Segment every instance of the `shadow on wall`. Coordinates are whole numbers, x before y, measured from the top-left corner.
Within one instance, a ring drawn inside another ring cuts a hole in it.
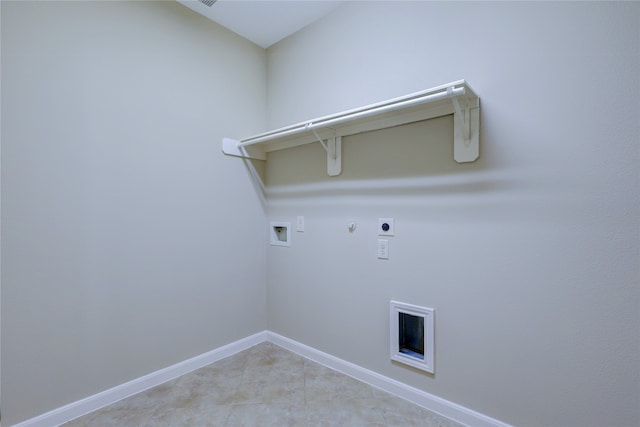
[[[474,163],[457,163],[453,157],[453,116],[449,115],[438,118],[370,132],[343,137],[343,164],[341,176],[329,177],[326,171],[326,154],[320,144],[310,144],[269,153],[266,169],[266,192],[269,198],[297,198],[307,196],[392,196],[396,195],[417,196],[425,194],[464,194],[492,191],[512,184],[498,181],[489,171],[489,164],[483,159],[481,142],[481,157]]]

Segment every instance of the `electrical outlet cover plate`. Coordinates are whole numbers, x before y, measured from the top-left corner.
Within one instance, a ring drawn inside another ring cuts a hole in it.
[[[378,253],[377,257],[380,259],[389,259],[389,241],[386,239],[378,239],[377,253]]]
[[[393,218],[379,218],[378,221],[378,235],[383,236],[394,236],[394,222]]]

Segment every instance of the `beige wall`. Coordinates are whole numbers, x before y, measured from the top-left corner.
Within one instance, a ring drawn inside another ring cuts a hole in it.
[[[627,426],[639,424],[639,222],[639,98],[640,5],[635,3],[350,2],[328,17],[269,49],[269,121],[273,128],[465,78],[481,97],[481,157],[476,163],[457,165],[452,159],[451,117],[344,139],[343,175],[328,179],[323,149],[316,144],[270,154],[266,173],[270,194],[268,219],[295,221],[296,216],[305,215],[305,233],[294,233],[292,248],[268,248],[268,329],[502,421],[524,426]],[[436,375],[426,375],[389,362],[388,305],[390,299],[436,308]],[[376,259],[377,217],[395,217],[396,236],[389,238],[389,261]],[[353,235],[346,229],[350,219],[359,223]]]
[[[2,2],[2,418],[10,425],[257,332],[265,328],[501,420],[518,425],[637,425],[639,395],[638,228],[639,7],[637,3],[516,3],[350,2],[329,16],[268,50],[268,63],[264,51],[172,2]],[[265,209],[243,162],[221,155],[220,137],[249,135],[275,127],[412,92],[460,78],[467,79],[482,98],[481,159],[461,166],[451,160],[451,117],[345,138],[343,176],[327,179],[323,150],[316,144],[270,154],[267,172],[269,191],[268,219],[294,221],[297,214],[306,216],[306,232],[294,233],[292,248],[265,247]],[[430,377],[388,362],[388,302],[391,298],[436,308],[436,374]],[[375,259],[376,218],[395,217],[396,235],[390,239],[390,260]],[[346,232],[350,219],[359,222],[355,234]]]
[[[260,132],[265,128],[265,51],[173,2],[2,2],[2,423],[9,425],[86,397],[265,329],[265,289],[264,208],[241,161],[230,161],[220,151],[219,142],[223,136]]]

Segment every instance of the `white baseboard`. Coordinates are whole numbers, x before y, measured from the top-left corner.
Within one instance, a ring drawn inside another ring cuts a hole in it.
[[[149,374],[102,392],[14,425],[13,427],[45,427],[58,426],[81,416],[117,402],[123,399],[174,379],[200,368],[237,353],[265,341],[269,341],[288,350],[387,392],[398,396],[436,413],[465,425],[477,427],[510,427],[509,425],[459,405],[346,361],[270,331],[263,331],[211,351]]]
[[[174,379],[251,347],[266,340],[267,334],[263,331],[200,355],[194,357],[99,393],[76,402],[69,404],[15,425],[12,427],[45,427],[58,426],[76,418],[117,402],[123,399]]]
[[[341,359],[267,330],[267,340],[275,344],[309,359],[387,392],[398,396],[438,414],[467,426],[482,427],[511,427],[505,423],[413,387]]]

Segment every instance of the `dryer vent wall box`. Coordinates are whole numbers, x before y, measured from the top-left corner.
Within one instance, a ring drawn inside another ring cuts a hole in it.
[[[291,246],[291,226],[289,222],[270,222],[270,244],[277,246]]]
[[[396,301],[390,301],[390,355],[392,360],[434,374],[434,321],[435,309],[423,307]]]

